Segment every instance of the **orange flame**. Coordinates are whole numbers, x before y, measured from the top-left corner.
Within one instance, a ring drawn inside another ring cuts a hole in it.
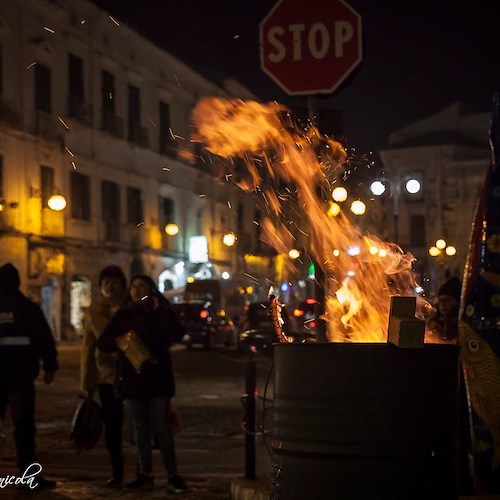
[[[253,191],[261,195],[266,203],[268,215],[261,223],[264,231],[263,239],[281,253],[287,253],[296,238],[287,227],[291,224],[308,240],[310,252],[325,273],[326,294],[324,319],[327,323],[327,336],[329,341],[367,342],[386,342],[390,295],[414,295],[415,277],[411,268],[414,256],[403,252],[396,244],[384,242],[372,235],[366,235],[342,213],[332,216],[325,204],[325,194],[343,172],[342,168],[348,156],[340,143],[323,135],[312,125],[305,131],[293,126],[285,107],[276,103],[263,104],[251,101],[204,98],[195,107],[193,117],[198,133],[195,139],[204,143],[210,152],[230,160],[236,184],[246,191]],[[418,317],[425,318],[433,307],[418,295]],[[292,214],[292,221],[285,219]]]

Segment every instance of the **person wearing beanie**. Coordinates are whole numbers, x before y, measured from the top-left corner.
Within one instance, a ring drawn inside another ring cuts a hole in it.
[[[452,277],[439,288],[437,296],[437,314],[432,320],[431,325],[431,329],[443,342],[456,343],[458,335],[458,320],[461,292],[461,281],[456,277]]]
[[[10,410],[13,425],[18,464],[21,474],[32,464],[37,462],[35,440],[35,380],[39,373],[41,360],[46,384],[51,384],[58,369],[57,352],[51,330],[40,307],[27,297],[19,290],[20,282],[19,272],[10,262],[0,267],[0,419],[3,420],[8,406]],[[56,483],[37,475],[34,489],[55,488]]]
[[[122,433],[123,419],[122,401],[116,398],[113,386],[116,374],[117,357],[116,353],[105,353],[97,349],[97,342],[101,334],[113,315],[122,305],[126,295],[127,285],[125,276],[121,268],[115,265],[111,265],[102,269],[99,275],[99,296],[91,305],[84,317],[84,323],[81,351],[80,376],[80,396],[87,398],[93,398],[94,392],[98,391],[103,413],[105,441],[109,453],[112,470],[111,476],[107,480],[107,486],[120,486],[123,481]]]

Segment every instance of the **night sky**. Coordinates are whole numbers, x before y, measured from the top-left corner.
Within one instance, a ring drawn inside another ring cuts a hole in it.
[[[342,109],[344,121],[344,134],[360,154],[386,146],[389,132],[442,109],[459,99],[483,111],[489,111],[492,94],[500,88],[500,0],[350,0],[349,4],[362,15],[364,60],[350,79],[331,96],[321,97],[321,107]],[[275,0],[91,0],[191,66],[210,74],[227,74],[237,79],[264,100],[277,100],[289,105],[307,107],[306,97],[289,97],[260,69],[259,50],[259,24],[275,4]]]

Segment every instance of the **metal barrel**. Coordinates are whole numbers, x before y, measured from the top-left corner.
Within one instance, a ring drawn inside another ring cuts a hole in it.
[[[370,344],[327,343],[321,344],[280,344],[274,346],[274,398],[272,428],[272,465],[271,500],[369,499],[438,499],[458,498],[458,348],[454,345],[426,345],[420,349],[402,349],[390,344]]]

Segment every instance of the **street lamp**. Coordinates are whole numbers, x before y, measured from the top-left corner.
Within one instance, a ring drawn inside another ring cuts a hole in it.
[[[399,213],[399,199],[401,192],[401,185],[404,181],[404,191],[410,195],[414,196],[421,192],[422,186],[421,182],[416,177],[408,176],[402,179],[401,177],[401,173],[398,169],[397,175],[388,176],[384,175],[372,182],[370,186],[370,190],[374,196],[380,196],[384,194],[388,186],[390,186],[393,203],[394,240],[397,243],[399,239],[398,225]]]
[[[66,200],[63,195],[58,194],[54,194],[48,199],[47,203],[50,209],[56,211],[62,211],[66,206]]]
[[[292,248],[288,253],[290,258],[293,260],[297,259],[300,255],[300,253],[298,249]]]
[[[168,223],[165,227],[165,231],[169,236],[173,236],[177,234],[179,231],[179,227],[174,223]]]
[[[223,244],[229,247],[234,246],[236,242],[237,238],[234,232],[229,232],[223,235]]]

